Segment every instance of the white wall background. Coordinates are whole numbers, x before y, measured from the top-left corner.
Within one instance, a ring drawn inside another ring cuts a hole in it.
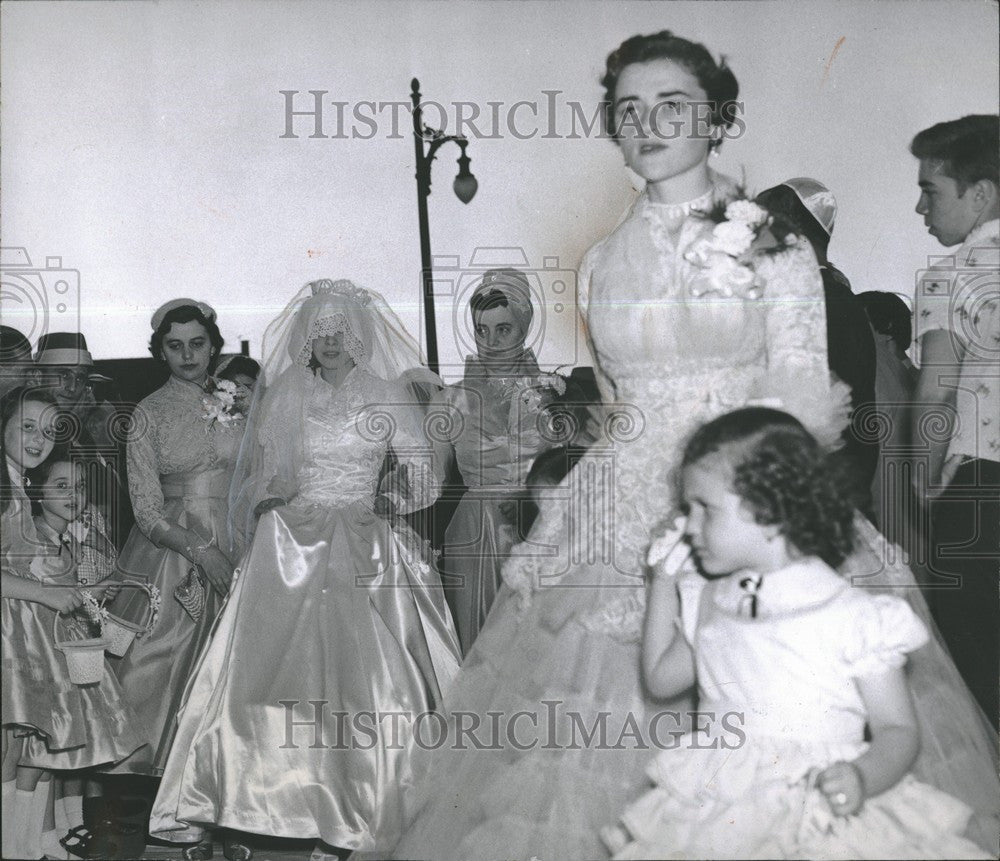
[[[440,102],[542,100],[545,89],[591,108],[603,95],[598,83],[606,54],[628,35],[668,28],[729,57],[746,103],[747,134],[726,144],[716,166],[759,190],[790,176],[813,175],[833,188],[841,208],[831,254],[858,290],[883,289],[912,295],[914,272],[942,252],[914,213],[916,165],[906,149],[915,131],[941,120],[998,110],[997,4],[976,0],[944,2],[479,2],[161,2],[5,2],[2,7],[2,245],[24,247],[37,267],[50,255],[81,274],[80,323],[96,357],[144,356],[150,311],[166,298],[188,295],[214,303],[230,347],[245,336],[257,355],[266,322],[305,281],[320,277],[348,277],[385,293],[415,334],[419,326],[419,260],[412,137],[389,138],[389,117],[372,140],[309,139],[310,120],[296,120],[300,140],[284,140],[284,90],[301,90],[299,106],[308,106],[310,89],[329,90],[328,100],[408,101],[410,77],[419,76],[425,98]],[[469,149],[480,192],[466,207],[451,194],[457,147],[444,148],[436,161],[430,213],[434,252],[467,261],[479,246],[520,246],[534,267],[550,256],[569,268],[613,225],[634,194],[614,144],[601,140],[540,139],[473,140]],[[572,361],[573,326],[566,310],[549,323],[540,357],[544,365]],[[461,361],[450,329],[451,301],[443,296],[438,311],[443,363]],[[71,328],[72,308],[48,319],[49,329]],[[16,302],[7,300],[3,320],[18,326]],[[20,325],[37,336],[41,322]]]

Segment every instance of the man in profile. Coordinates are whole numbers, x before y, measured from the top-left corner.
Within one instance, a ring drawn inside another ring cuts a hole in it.
[[[919,161],[920,198],[916,208],[932,236],[946,247],[959,246],[954,256],[924,272],[917,283],[915,324],[920,360],[912,438],[918,462],[913,471],[929,501],[931,525],[931,570],[940,587],[931,594],[932,610],[958,668],[991,721],[997,724],[1000,638],[1000,600],[998,584],[1000,557],[1000,256],[1000,128],[997,115],[974,115],[932,126],[916,135],[909,150]],[[944,417],[950,422],[951,434],[933,433]],[[926,463],[926,483],[919,480],[922,463]]]

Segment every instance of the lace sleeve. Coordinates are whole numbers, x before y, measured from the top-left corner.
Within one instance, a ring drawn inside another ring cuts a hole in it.
[[[381,481],[379,493],[392,499],[399,513],[406,514],[421,510],[433,504],[440,494],[441,482],[435,469],[433,449],[423,433],[425,413],[419,401],[402,386],[387,384],[385,397],[377,409],[385,413],[392,426],[391,447],[396,458],[397,466]]]
[[[127,444],[127,466],[129,493],[137,525],[144,534],[152,539],[153,530],[159,525],[170,526],[164,517],[164,501],[160,480],[159,459],[153,441],[154,417],[140,403],[135,410],[145,412],[145,421],[133,421]]]
[[[800,239],[797,245],[782,254],[765,257],[757,269],[766,280],[762,299],[766,304],[766,330],[767,374],[762,393],[763,399],[777,401],[781,408],[793,414],[809,428],[825,446],[834,446],[849,418],[850,406],[850,390],[843,382],[831,382],[828,362],[826,316],[822,276],[811,247],[805,239]]]
[[[590,335],[588,320],[590,297],[591,280],[596,262],[603,244],[603,240],[591,248],[585,255],[579,267],[577,291],[577,303],[579,318],[579,323],[593,361],[596,381],[603,403],[614,403],[617,399],[614,383],[602,370],[596,347]],[[599,409],[599,404],[594,406]]]

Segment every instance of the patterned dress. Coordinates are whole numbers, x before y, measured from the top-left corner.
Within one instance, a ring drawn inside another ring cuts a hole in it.
[[[124,578],[144,581],[160,589],[162,604],[156,627],[150,634],[136,641],[115,668],[127,700],[138,716],[137,729],[149,745],[115,769],[125,773],[161,774],[173,735],[177,712],[195,662],[207,639],[223,601],[209,586],[206,606],[196,622],[173,595],[177,586],[187,575],[193,564],[184,555],[157,545],[149,538],[157,524],[179,525],[198,534],[203,542],[213,540],[225,553],[230,546],[227,524],[228,497],[233,466],[243,432],[242,421],[228,424],[210,422],[204,417],[203,388],[172,376],[161,388],[140,402],[135,411],[127,449],[128,479],[136,523],[118,560]],[[127,619],[140,620],[145,610],[145,593],[126,588],[111,607],[113,613]]]

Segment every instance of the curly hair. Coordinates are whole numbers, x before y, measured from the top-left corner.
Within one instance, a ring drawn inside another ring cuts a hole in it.
[[[149,347],[152,356],[159,361],[164,361],[162,356],[164,339],[174,323],[197,322],[203,326],[215,351],[211,364],[213,368],[224,344],[224,339],[215,320],[207,317],[196,307],[191,305],[183,305],[172,309],[165,314],[161,323],[151,336]]]
[[[683,466],[690,466],[713,454],[722,454],[732,468],[732,491],[742,499],[758,525],[778,525],[783,536],[799,553],[818,557],[833,567],[840,566],[854,547],[854,503],[843,476],[812,435],[792,416],[778,410],[759,407],[747,407],[724,415],[702,426],[689,440],[684,453]]]
[[[665,30],[651,35],[636,35],[626,40],[607,56],[605,73],[600,82],[605,89],[604,116],[605,130],[617,143],[618,139],[615,118],[615,102],[618,79],[626,66],[658,60],[671,60],[681,65],[695,77],[711,103],[710,121],[713,126],[731,127],[736,118],[736,102],[739,92],[739,83],[722,56],[718,63],[703,44],[691,41]],[[721,141],[715,140],[709,144],[713,147],[720,145]]]
[[[230,358],[222,371],[218,371],[216,375],[218,379],[233,381],[236,376],[243,375],[255,381],[258,379],[261,368],[259,363],[255,360],[247,356],[239,355]]]

